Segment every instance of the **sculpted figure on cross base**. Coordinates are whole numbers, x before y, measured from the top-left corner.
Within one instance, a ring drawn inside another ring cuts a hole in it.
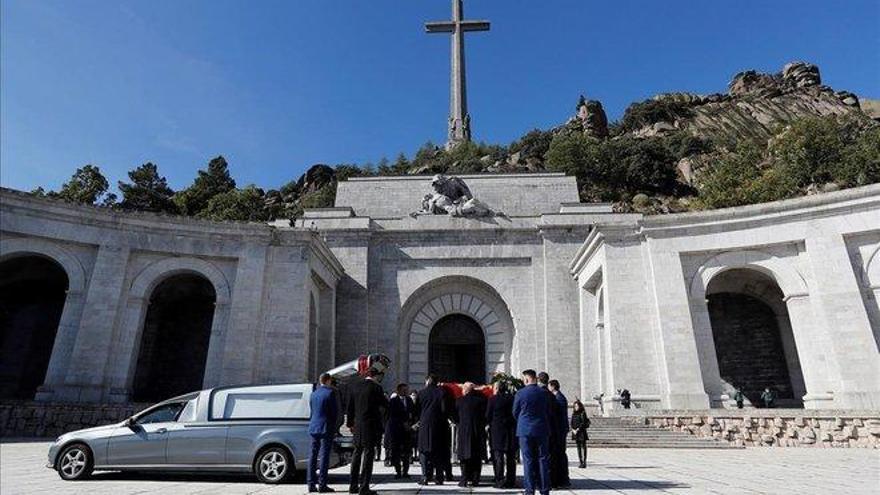
[[[451,216],[464,216],[475,217],[492,215],[494,211],[474,197],[466,184],[460,177],[450,177],[440,174],[434,176],[431,183],[433,192],[425,195],[422,201],[422,208],[410,216],[437,214],[447,214]]]

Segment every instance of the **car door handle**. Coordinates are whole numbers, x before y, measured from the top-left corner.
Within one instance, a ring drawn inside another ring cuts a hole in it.
[[[167,432],[167,429],[165,428],[160,428],[156,430],[155,433],[159,434],[163,434]]]

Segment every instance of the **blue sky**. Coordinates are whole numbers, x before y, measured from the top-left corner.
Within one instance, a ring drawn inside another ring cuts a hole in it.
[[[40,185],[56,188],[80,165],[98,164],[113,184],[142,162],[153,161],[175,189],[185,187],[213,155],[224,154],[238,183],[273,188],[299,176],[311,163],[374,162],[404,152],[410,155],[425,141],[445,142],[448,101],[449,37],[423,33],[422,21],[449,18],[449,0],[236,0],[64,1],[2,0],[0,15],[0,185],[28,190]],[[880,98],[880,4],[877,0],[836,2],[805,0],[692,1],[466,0],[466,17],[490,19],[492,31],[467,35],[469,101],[475,139],[506,144],[534,127],[547,128],[568,119],[580,92],[602,101],[611,119],[619,118],[627,105],[665,91],[722,92],[734,73],[748,68],[776,72],[788,61],[802,59],[819,65],[824,83],[873,98]]]

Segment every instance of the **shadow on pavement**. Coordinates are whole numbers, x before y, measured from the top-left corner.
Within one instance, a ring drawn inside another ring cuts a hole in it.
[[[618,479],[610,479],[606,480],[593,478],[586,478],[584,479],[572,479],[572,486],[568,488],[569,490],[586,489],[636,490],[658,490],[673,489],[690,488],[690,485],[682,483],[658,480]]]

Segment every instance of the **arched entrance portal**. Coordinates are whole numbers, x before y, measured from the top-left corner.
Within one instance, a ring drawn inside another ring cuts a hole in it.
[[[44,382],[68,288],[68,278],[63,268],[55,262],[40,256],[21,256],[0,262],[0,398],[33,399],[37,388]]]
[[[734,269],[725,271],[712,278],[707,288],[708,308],[720,376],[730,389],[740,389],[753,405],[763,405],[759,397],[766,386],[776,392],[779,406],[803,407],[802,398],[805,394],[805,387],[789,318],[782,291],[773,279],[759,271],[748,269]]]
[[[483,383],[486,379],[486,351],[485,338],[482,329],[476,321],[466,315],[458,314],[450,314],[437,321],[431,331],[429,338],[429,372],[437,375],[441,381]]]
[[[158,284],[152,292],[144,322],[142,337],[133,386],[132,399],[138,402],[153,402],[202,388],[216,298],[213,283],[201,275],[186,273],[171,276]]]
[[[471,346],[480,345],[483,350],[481,354],[483,361],[473,365],[474,370],[479,368],[483,373],[478,380],[475,372],[468,371],[469,378],[476,382],[485,383],[494,372],[509,372],[516,367],[515,327],[508,306],[495,289],[483,281],[468,276],[453,275],[437,278],[419,287],[407,299],[400,313],[399,375],[412,384],[422,383],[433,361],[447,359],[441,355],[450,351],[443,346],[458,343]],[[453,332],[466,339],[449,339]]]

